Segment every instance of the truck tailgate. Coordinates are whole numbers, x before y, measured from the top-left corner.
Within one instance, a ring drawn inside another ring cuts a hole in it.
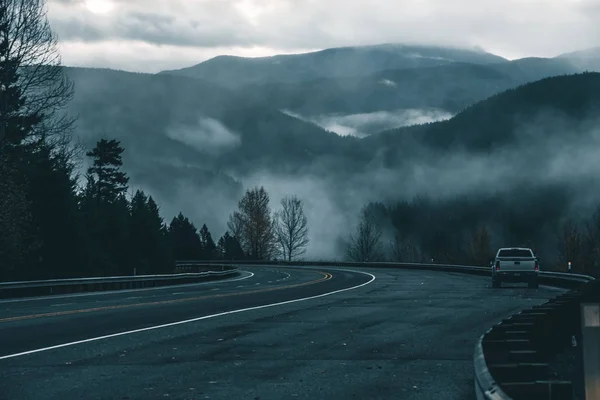
[[[535,270],[535,258],[499,258],[498,261],[500,261],[500,271],[527,271],[527,272]]]

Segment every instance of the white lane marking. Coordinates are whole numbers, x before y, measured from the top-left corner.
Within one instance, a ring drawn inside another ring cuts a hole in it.
[[[259,306],[240,309],[204,316],[186,320],[159,325],[97,337],[56,345],[9,355],[0,356],[0,360],[18,357],[46,351],[105,339],[132,334],[152,330],[195,322],[216,317],[277,306],[315,299],[359,288],[368,285],[377,278],[373,275],[363,271],[349,271],[371,276],[370,280],[359,285],[322,294],[298,299],[291,300]]]
[[[180,288],[185,288],[212,284],[216,284],[239,281],[253,277],[255,273],[239,270],[241,272],[249,275],[238,278],[197,283],[178,285],[171,285],[167,286],[137,289],[90,292],[88,293],[72,294],[38,297],[33,297],[21,299],[0,300],[0,304],[21,302],[42,300],[55,299],[80,297],[89,296],[96,296],[120,293],[142,292],[156,290],[171,290],[175,287]]]
[[[75,303],[63,303],[59,304],[55,304],[49,306],[55,307],[69,305],[74,304]]]
[[[130,297],[125,298],[127,299],[135,299],[144,298],[141,296],[134,296]]]

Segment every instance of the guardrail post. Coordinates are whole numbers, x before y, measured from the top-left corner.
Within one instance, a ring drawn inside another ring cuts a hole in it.
[[[600,303],[581,303],[581,309],[582,331],[582,346],[584,369],[585,391],[586,400],[593,400],[600,399]]]

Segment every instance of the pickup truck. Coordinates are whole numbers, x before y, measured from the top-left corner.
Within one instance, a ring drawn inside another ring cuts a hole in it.
[[[503,281],[514,282],[524,282],[528,283],[529,288],[538,288],[539,259],[534,254],[532,250],[528,248],[500,248],[497,253],[495,259],[491,260],[492,274],[492,288],[500,288]]]

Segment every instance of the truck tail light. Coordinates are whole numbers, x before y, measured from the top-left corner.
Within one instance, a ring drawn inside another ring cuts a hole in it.
[[[539,271],[539,263],[536,259],[535,264],[535,271]]]
[[[497,272],[499,269],[500,271],[500,261],[496,261],[495,267]]]

